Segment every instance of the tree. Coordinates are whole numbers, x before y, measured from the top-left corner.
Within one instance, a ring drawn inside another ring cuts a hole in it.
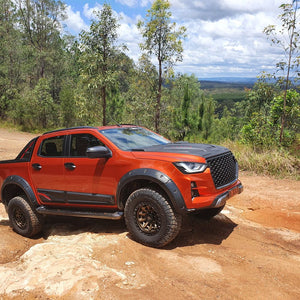
[[[6,0],[0,0],[0,70],[0,117],[6,117],[9,104],[18,93],[17,86],[20,81],[20,71],[21,49],[20,34],[18,30],[16,25],[17,21],[17,13],[15,5],[12,1]]]
[[[182,40],[185,36],[186,28],[182,26],[176,31],[176,23],[171,23],[170,3],[165,0],[155,0],[153,3],[146,16],[146,22],[140,21],[138,23],[138,27],[144,39],[144,43],[140,44],[140,48],[146,51],[149,55],[153,55],[157,58],[158,64],[158,84],[156,100],[155,115],[155,130],[159,132],[161,105],[162,88],[163,78],[162,79],[163,71],[163,66],[170,68],[178,61],[182,61],[182,55],[183,49],[182,44]]]
[[[155,101],[157,81],[157,71],[155,67],[151,62],[149,57],[146,55],[142,55],[139,60],[138,65],[132,70],[130,78],[131,82],[128,90],[125,95],[126,99],[126,113],[124,119],[126,123],[131,123],[145,126],[149,128],[153,129],[153,111],[155,108]]]
[[[212,132],[212,125],[214,120],[215,104],[214,100],[210,97],[208,98],[203,98],[203,115],[202,119],[200,119],[202,130],[203,138],[207,141]]]
[[[282,84],[284,92],[283,97],[283,107],[281,117],[280,140],[282,144],[286,118],[287,92],[291,86],[291,77],[293,80],[293,72],[295,77],[299,77],[300,73],[299,68],[300,58],[299,53],[300,47],[298,41],[300,34],[298,16],[298,0],[292,0],[292,3],[282,4],[280,7],[283,13],[279,15],[281,22],[281,27],[278,31],[275,25],[270,25],[265,28],[264,31],[268,38],[270,38],[272,43],[282,48],[284,56],[283,60],[277,63],[276,67],[277,71],[281,71],[283,75],[280,77],[274,76],[278,82]]]
[[[32,71],[30,83],[34,86],[40,78],[44,78],[48,76],[61,68],[61,65],[58,67],[57,62],[59,65],[58,58],[58,52],[62,47],[62,40],[60,36],[60,31],[61,27],[60,20],[65,17],[65,5],[62,1],[48,0],[19,0],[19,12],[21,29],[24,35],[24,45],[27,49],[29,59],[31,57],[29,64]],[[54,71],[53,66],[57,67]]]
[[[117,40],[117,31],[118,25],[116,17],[114,17],[113,12],[110,5],[104,4],[101,10],[95,13],[97,17],[91,23],[89,31],[83,31],[80,35],[80,39],[82,43],[83,51],[81,59],[82,66],[81,75],[83,80],[88,86],[96,97],[101,99],[102,105],[102,124],[106,126],[106,118],[107,98],[108,90],[113,86],[117,84],[117,79],[118,71],[116,62],[114,59],[118,51],[115,44]]]
[[[11,118],[23,127],[24,130],[31,130],[45,128],[50,128],[56,125],[57,126],[58,107],[54,102],[50,92],[51,92],[48,80],[45,78],[40,78],[40,79],[34,89],[25,88],[22,98],[15,99],[13,105],[13,109],[11,109],[10,114]]]
[[[164,119],[172,119],[172,124],[164,124],[164,128],[168,128],[171,133],[165,132],[163,133],[167,135],[170,135],[176,139],[183,140],[186,138],[190,138],[191,134],[198,134],[198,125],[199,119],[198,112],[198,108],[202,102],[203,91],[201,91],[199,82],[195,75],[179,74],[168,84],[168,98],[164,97],[165,102],[167,102],[167,107],[170,112],[171,117]]]

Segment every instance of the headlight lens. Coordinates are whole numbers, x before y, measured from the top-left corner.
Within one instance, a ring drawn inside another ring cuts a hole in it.
[[[200,173],[204,172],[207,167],[207,165],[203,163],[191,162],[175,162],[174,164],[182,173],[187,174],[196,173]]]

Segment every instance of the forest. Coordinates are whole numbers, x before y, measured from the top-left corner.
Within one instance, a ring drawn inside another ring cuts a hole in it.
[[[81,32],[77,37],[64,33],[61,22],[66,16],[66,6],[62,1],[50,0],[0,0],[0,126],[13,126],[25,131],[40,132],[52,129],[85,125],[132,124],[145,126],[173,140],[187,140],[191,142],[204,142],[228,145],[241,161],[242,168],[268,174],[290,174],[299,178],[299,101],[300,97],[297,87],[299,60],[297,1],[282,5],[281,28],[290,37],[288,45],[282,50],[288,60],[278,62],[274,67],[274,74],[261,73],[253,87],[230,89],[203,88],[199,80],[195,75],[185,74],[175,74],[173,67],[182,59],[183,48],[182,41],[188,33],[184,27],[179,27],[172,22],[169,1],[155,0],[144,21],[137,24],[144,41],[140,46],[140,57],[138,62],[134,62],[126,53],[126,45],[119,44],[117,30],[119,26],[118,20],[109,4],[103,4],[101,11],[96,12],[88,30]],[[265,28],[266,37],[274,41],[274,47],[278,46],[280,39],[273,26]],[[277,69],[281,70],[284,75],[278,76]]]

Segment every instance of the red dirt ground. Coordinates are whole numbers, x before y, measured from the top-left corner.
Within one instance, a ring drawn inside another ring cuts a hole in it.
[[[277,180],[272,178],[242,173],[240,177],[245,188],[242,194],[230,199],[222,213],[209,221],[202,220],[192,216],[184,220],[183,227],[178,237],[164,249],[153,249],[136,243],[130,239],[123,221],[93,220],[69,218],[52,218],[47,221],[42,235],[35,239],[22,238],[11,230],[4,207],[0,204],[0,299],[146,299],[300,299],[300,183],[292,180]],[[0,160],[14,158],[33,135],[0,129]]]

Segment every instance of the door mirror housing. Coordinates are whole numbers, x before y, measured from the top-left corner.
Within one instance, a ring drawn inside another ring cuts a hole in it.
[[[86,150],[87,156],[89,158],[108,158],[112,157],[112,155],[111,151],[107,148],[103,146],[93,146],[95,147],[91,147]]]

